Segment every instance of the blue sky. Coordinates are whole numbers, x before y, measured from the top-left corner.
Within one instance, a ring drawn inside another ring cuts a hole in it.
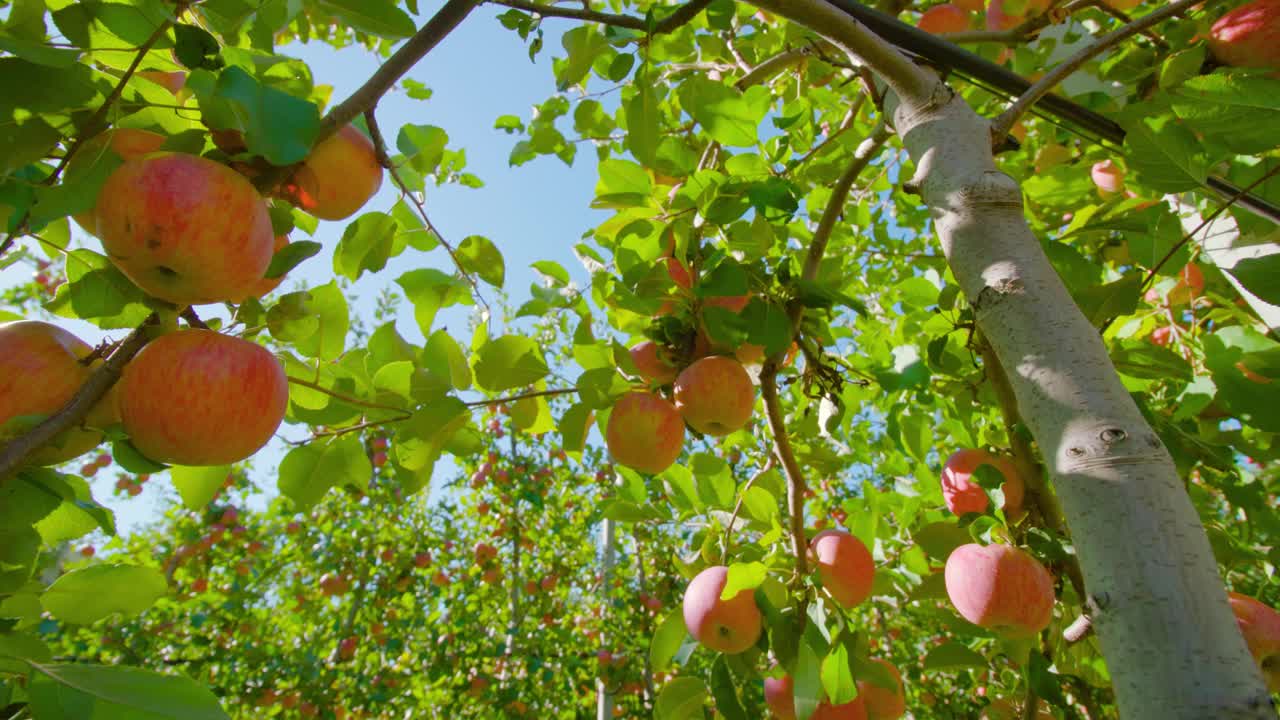
[[[556,92],[550,61],[560,51],[560,34],[572,25],[554,18],[545,22],[545,47],[535,63],[530,62],[525,43],[496,20],[501,9],[483,5],[407,75],[434,90],[431,99],[423,103],[393,92],[378,104],[378,122],[391,145],[402,124],[431,124],[443,128],[450,137],[449,147],[466,149],[469,170],[486,183],[479,190],[453,186],[429,190],[426,200],[429,215],[446,239],[455,244],[468,235],[481,234],[496,242],[507,262],[505,289],[515,307],[530,295],[528,288],[541,277],[528,266],[537,259],[554,259],[567,269],[581,287],[588,277],[571,250],[582,234],[603,220],[603,212],[589,210],[595,181],[595,161],[589,145],[582,146],[572,169],[553,157],[540,158],[518,168],[509,168],[507,158],[518,137],[492,128],[496,117],[509,113],[528,120],[531,108]],[[334,102],[346,97],[378,67],[378,57],[359,47],[338,51],[321,43],[281,47],[280,53],[301,58],[310,65],[317,83],[332,85]],[[371,320],[373,303],[383,287],[394,286],[394,278],[411,269],[428,266],[452,272],[453,267],[443,248],[424,254],[409,249],[375,276],[364,275],[348,294],[356,314]],[[116,475],[101,473],[93,481],[95,496],[115,511],[122,531],[128,532],[169,506],[175,497],[162,477],[155,479],[140,497],[121,501],[110,494]],[[346,223],[322,223],[314,239],[324,242],[325,250],[293,271],[280,290],[287,291],[297,277],[312,285],[327,282],[333,275],[330,257]],[[274,468],[284,451],[276,441],[254,459],[260,485],[274,488]],[[442,312],[435,322],[465,343],[468,308]],[[388,178],[364,211],[391,209],[398,192]],[[28,279],[33,268],[20,264],[0,272],[0,288]],[[86,323],[57,320],[87,341],[96,342],[105,335]],[[396,325],[406,338],[421,340],[408,303]],[[95,239],[79,236],[81,245],[100,250]],[[437,479],[449,471],[449,464],[437,465]],[[492,303],[497,295],[487,287],[486,298]],[[288,436],[300,436],[296,428]]]

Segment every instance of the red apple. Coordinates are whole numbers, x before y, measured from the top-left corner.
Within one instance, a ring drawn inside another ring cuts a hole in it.
[[[963,449],[953,453],[948,459],[943,469],[941,477],[942,492],[948,509],[957,515],[973,512],[985,512],[990,503],[985,491],[971,477],[981,465],[990,465],[1000,471],[1005,478],[1002,488],[1005,498],[1003,508],[1006,514],[1012,514],[1021,509],[1025,493],[1025,483],[1016,468],[1010,460],[981,449]]]
[[[1146,339],[1153,344],[1161,346],[1166,346],[1171,342],[1173,329],[1172,326],[1165,325],[1155,328]]]
[[[863,700],[866,708],[868,720],[897,720],[905,714],[906,707],[901,675],[895,666],[882,659],[873,659],[874,662],[886,668],[894,678],[895,685],[893,689],[885,688],[860,679],[857,683],[859,694],[858,698]]]
[[[263,278],[272,257],[275,239],[265,202],[252,185],[232,169],[202,157],[173,153],[155,153],[124,162],[107,180],[98,197],[96,230],[110,259],[132,281],[152,296],[179,305],[232,301],[245,297]]]
[[[652,341],[644,341],[633,346],[630,350],[632,360],[641,376],[651,384],[660,385],[666,385],[674,382],[678,374],[678,369],[668,362],[665,351]]]
[[[432,562],[432,556],[428,553],[422,552],[414,555],[413,562],[416,567],[421,568],[428,567]]]
[[[606,445],[614,461],[642,472],[657,474],[673,464],[682,450],[684,438],[684,421],[675,406],[658,395],[646,392],[631,392],[620,396],[615,403],[606,430]]]
[[[483,566],[486,565],[497,557],[498,551],[494,546],[484,542],[479,542],[473,547],[473,552],[476,564]]]
[[[124,427],[136,447],[145,455],[157,461],[186,465],[218,465],[236,463],[251,456],[270,440],[284,417],[288,401],[288,381],[281,363],[266,349],[254,343],[207,330],[189,329],[166,334],[147,345],[125,368],[119,384],[118,402]]]
[[[797,720],[794,705],[794,690],[792,678],[787,674],[777,678],[768,677],[764,679],[764,697],[766,705],[777,720]]]
[[[1268,688],[1272,692],[1280,692],[1280,613],[1268,606],[1251,597],[1233,592],[1228,595],[1231,607],[1250,652],[1261,669]]]
[[[293,204],[318,218],[326,220],[342,220],[356,213],[380,188],[383,178],[383,170],[378,161],[372,141],[355,126],[348,125],[317,145],[283,188],[282,195]]]
[[[700,433],[717,436],[727,435],[745,426],[750,420],[754,406],[755,394],[750,376],[738,361],[724,356],[709,356],[695,362],[680,373],[675,382],[675,406],[688,424]]]
[[[727,580],[728,570],[727,566],[711,566],[699,573],[688,585],[683,599],[683,615],[688,632],[704,646],[715,651],[730,654],[738,654],[755,645],[762,631],[762,615],[755,603],[753,591],[743,590],[727,600],[720,599]]]
[[[969,14],[954,4],[941,4],[925,10],[916,26],[921,30],[934,34],[962,32],[969,29]]]
[[[985,0],[952,0],[952,4],[968,12],[984,12],[986,5]]]
[[[343,639],[340,643],[338,649],[338,657],[342,660],[351,660],[355,656],[359,643],[359,637],[351,636]]]
[[[74,395],[90,374],[90,368],[82,362],[92,351],[91,347],[72,334],[50,323],[24,320],[0,324],[0,443],[22,433],[27,427],[20,423],[6,429],[6,423],[23,416],[52,415],[61,409]],[[32,463],[46,465],[61,463],[87,452],[102,442],[102,435],[96,428],[105,428],[120,421],[113,391],[98,402],[80,426],[65,431],[30,457]]]
[[[1091,168],[1091,178],[1102,197],[1106,198],[1124,190],[1124,170],[1114,163],[1110,158],[1093,164]]]
[[[810,555],[817,567],[820,582],[843,608],[849,609],[863,603],[870,596],[875,570],[874,560],[866,547],[859,539],[842,530],[825,530],[815,535],[810,544]]]
[[[260,278],[248,292],[242,298],[236,299],[236,303],[242,302],[250,298],[261,298],[276,289],[285,279],[286,275],[281,275],[274,278],[266,278],[264,269],[264,277]],[[273,256],[289,244],[289,237],[285,235],[277,235],[274,240],[273,251]]]
[[[498,583],[501,579],[501,571],[496,567],[492,567],[485,570],[482,575],[482,579],[485,583],[492,584]]]
[[[65,176],[72,177],[97,163],[105,153],[111,152],[121,160],[130,160],[158,151],[166,140],[165,136],[149,131],[130,128],[119,128],[101,133],[84,143],[68,163]],[[96,208],[73,215],[72,219],[86,232],[96,236]]]
[[[1230,66],[1266,68],[1280,68],[1280,0],[1254,0],[1237,7],[1221,17],[1211,28],[1208,44],[1213,55],[1220,63]]]
[[[673,257],[667,257],[664,261],[670,277],[674,284],[682,290],[691,290],[693,283],[690,271],[681,261]]]
[[[1019,549],[1003,544],[988,545],[966,544],[955,549],[947,559],[944,575],[948,596],[960,615],[970,622],[1011,638],[1033,636],[1048,626],[1052,618],[1055,597],[1053,577],[1034,557]]]
[[[820,703],[814,713],[810,716],[810,720],[868,720],[867,710],[863,698],[859,697],[852,701],[838,706],[833,706],[826,702]]]

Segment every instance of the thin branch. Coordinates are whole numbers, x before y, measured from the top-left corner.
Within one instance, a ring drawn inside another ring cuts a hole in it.
[[[1052,12],[1043,12],[1030,17],[1015,27],[1005,30],[966,31],[938,34],[940,38],[956,44],[981,43],[987,42],[1009,44],[1031,39],[1047,26],[1061,21]],[[1061,10],[1062,15],[1069,15],[1076,10],[1092,5],[1097,0],[1074,0]]]
[[[596,11],[588,9],[563,8],[524,0],[490,0],[495,4],[501,5],[537,14],[544,17],[556,17],[580,20],[641,31],[645,31],[655,35],[669,33],[689,22],[710,4],[710,0],[695,0],[679,7],[675,12],[650,26],[645,18]]]
[[[1090,616],[1086,614],[1080,614],[1068,627],[1063,630],[1063,638],[1069,644],[1074,644],[1081,641],[1091,633],[1092,629],[1092,620]]]
[[[541,397],[564,395],[578,392],[579,388],[563,388],[528,392],[515,395],[463,403],[468,407],[478,407],[489,406],[526,399]]]
[[[790,517],[790,529],[798,577],[808,575],[807,556],[808,543],[805,533],[804,507],[805,479],[795,456],[788,435],[780,404],[777,385],[777,365],[771,357],[764,362],[760,377],[761,392],[770,428],[774,436],[775,452],[783,468],[788,481],[788,506]]]
[[[1018,119],[1047,93],[1090,60],[1142,31],[1186,10],[1205,0],[1178,0],[1104,36],[1057,66],[1034,84],[992,123],[992,138],[1003,138]]]
[[[446,250],[457,269],[472,287],[474,297],[485,310],[488,316],[492,316],[492,311],[484,297],[476,278],[464,268],[455,248],[447,241],[431,220],[426,211],[424,202],[412,191],[407,186],[387,154],[385,140],[380,131],[376,118],[375,109],[371,107],[364,113],[378,162],[387,169],[394,183],[400,190],[403,196],[408,197],[415,207],[424,224]]]
[[[826,137],[789,166],[788,171],[793,170],[803,165],[831,144],[835,140],[853,127],[855,119],[861,106],[865,102],[867,95],[865,90],[859,92],[837,129],[828,133]]]
[[[289,383],[315,390],[349,404],[361,407],[403,413],[407,418],[412,412],[404,408],[386,405],[359,399],[333,390],[317,383],[288,375],[287,379]]]
[[[115,349],[102,365],[92,372],[86,381],[63,407],[28,432],[13,439],[0,447],[0,485],[15,475],[33,453],[49,443],[61,433],[80,423],[97,403],[118,380],[125,366],[150,340],[149,330],[159,324],[159,316],[153,313],[128,335]]]
[[[732,531],[744,501],[747,492],[756,480],[775,467],[776,459],[772,454],[765,465],[750,478],[744,485],[739,495],[729,521],[725,528],[723,544],[726,563],[732,543],[731,538]]]

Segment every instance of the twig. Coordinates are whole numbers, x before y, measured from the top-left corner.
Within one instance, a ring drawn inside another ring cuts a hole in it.
[[[807,557],[808,542],[804,531],[804,495],[806,484],[790,442],[781,409],[777,386],[777,363],[771,358],[767,358],[763,366],[760,377],[762,399],[765,406],[769,426],[774,436],[776,456],[781,463],[788,481],[788,503],[793,550],[795,558],[797,575],[802,577],[808,574]]]
[[[287,376],[288,383],[312,389],[352,405],[373,409],[383,410],[401,413],[407,418],[413,414],[409,410],[399,407],[391,406],[363,400],[338,392],[317,383],[297,377]]]
[[[1021,116],[1053,88],[1091,59],[1138,33],[1205,0],[1178,0],[1102,37],[1057,66],[1034,84],[992,123],[992,137],[1002,139]]]
[[[380,164],[387,169],[394,183],[400,190],[403,196],[408,197],[415,207],[424,224],[446,250],[458,271],[465,277],[472,288],[474,297],[484,308],[487,315],[491,316],[492,312],[482,293],[478,282],[474,276],[465,269],[455,249],[444,237],[432,222],[425,209],[425,204],[407,186],[387,154],[385,140],[376,121],[375,108],[370,107],[364,114],[371,138],[374,144],[376,156]]]
[[[495,4],[501,5],[538,14],[545,17],[556,17],[581,20],[630,29],[649,32],[654,35],[669,33],[690,21],[710,4],[710,0],[694,0],[680,7],[670,15],[656,22],[650,27],[646,19],[633,16],[600,12],[587,9],[562,8],[524,0],[490,0]]]
[[[1132,19],[1128,14],[1113,7],[1104,0],[1084,0],[1087,4],[1092,6],[1104,13],[1110,15],[1125,24],[1131,23]],[[1163,50],[1169,50],[1169,45],[1157,34],[1148,30],[1141,33],[1159,48]]]
[[[463,403],[468,407],[476,407],[489,406],[526,399],[549,396],[555,396],[579,392],[579,388],[563,388],[561,389],[554,389],[528,392],[515,395]]]
[[[1063,630],[1063,638],[1069,644],[1073,644],[1082,640],[1089,635],[1092,630],[1092,620],[1090,616],[1086,614],[1080,614],[1068,627]]]
[[[758,478],[774,468],[776,464],[776,459],[772,454],[765,465],[750,478],[744,485],[739,495],[729,521],[725,529],[723,545],[727,563],[727,559],[731,545],[731,534],[747,492]]]
[[[52,441],[55,437],[79,423],[118,380],[125,366],[150,340],[149,329],[159,324],[158,315],[153,313],[128,335],[115,349],[102,365],[92,372],[86,381],[63,407],[28,432],[13,439],[0,447],[0,485],[13,477],[35,451]]]
[[[180,313],[180,317],[184,319],[190,326],[198,329],[209,330],[209,326],[199,317],[193,307],[188,306]]]
[[[939,34],[940,38],[955,44],[980,43],[989,42],[1009,44],[1031,38],[1045,27],[1055,22],[1054,12],[1042,12],[1027,19],[1013,28],[995,31],[989,30],[967,31]],[[1096,0],[1075,0],[1062,9],[1062,14],[1069,15],[1074,11],[1093,4]]]

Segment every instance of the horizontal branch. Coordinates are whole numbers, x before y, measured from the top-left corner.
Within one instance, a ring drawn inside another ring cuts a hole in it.
[[[579,20],[658,34],[665,34],[671,32],[689,22],[710,4],[710,0],[694,0],[676,9],[673,13],[650,25],[647,19],[633,16],[596,11],[588,8],[563,8],[525,0],[490,0],[495,4],[501,5],[547,17],[556,17]]]

